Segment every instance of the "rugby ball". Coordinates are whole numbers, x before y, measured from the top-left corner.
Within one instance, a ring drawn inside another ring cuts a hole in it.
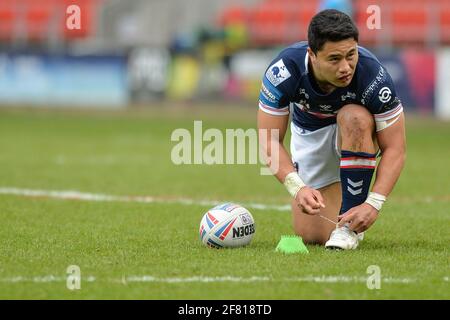
[[[204,214],[200,224],[199,233],[201,242],[205,245],[212,248],[237,247],[248,245],[252,239],[255,232],[255,225],[253,217],[249,211],[240,205],[232,203],[223,203],[209,210]]]

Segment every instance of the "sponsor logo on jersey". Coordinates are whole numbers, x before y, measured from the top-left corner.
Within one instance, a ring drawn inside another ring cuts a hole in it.
[[[325,112],[330,112],[334,111],[331,109],[334,108],[330,105],[319,105],[319,107],[320,111]]]
[[[276,103],[277,101],[277,97],[271,92],[267,88],[263,83],[261,88],[261,92],[264,97],[265,98],[270,102],[272,103]]]
[[[364,104],[366,102],[366,98],[369,98],[369,101],[372,94],[377,88],[386,78],[386,73],[383,67],[380,67],[379,71],[376,77],[375,78],[366,89],[363,93],[362,96],[361,102]]]
[[[283,59],[280,59],[267,70],[266,74],[266,78],[275,86],[277,86],[289,78],[291,75],[289,71],[286,67],[283,61]]]
[[[297,103],[295,103],[295,106],[299,108],[301,109],[299,110],[305,111],[309,111],[310,109],[310,107],[309,102],[308,104],[306,100],[301,100]]]
[[[387,87],[382,87],[384,88],[381,88],[378,94],[379,99],[382,103],[386,103],[390,101],[392,96],[392,94],[391,90]]]
[[[306,89],[302,88],[299,90],[299,95],[302,96],[303,94],[304,98],[309,99],[309,95],[306,91]]]
[[[351,99],[355,100],[356,98],[356,93],[351,92],[347,92],[346,94],[341,96],[341,100],[344,101],[348,100],[346,99]]]

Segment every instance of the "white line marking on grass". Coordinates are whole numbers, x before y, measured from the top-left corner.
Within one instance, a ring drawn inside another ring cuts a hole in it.
[[[292,282],[304,282],[327,283],[367,283],[367,277],[347,276],[339,275],[337,276],[311,276],[301,277],[287,278],[283,281]],[[382,282],[389,283],[402,283],[407,284],[412,283],[418,280],[411,278],[396,278],[388,277],[386,278],[382,278]]]
[[[258,277],[256,276],[248,278],[238,277],[233,276],[213,277],[198,276],[188,277],[184,277],[164,278],[145,275],[143,276],[130,276],[125,278],[125,282],[152,282],[175,283],[187,283],[196,282],[200,283],[219,282],[261,282],[274,281],[269,277]]]
[[[71,190],[56,191],[52,190],[46,190],[26,189],[10,187],[0,187],[0,194],[7,195],[14,195],[27,197],[46,198],[69,200],[89,201],[108,202],[122,202],[145,203],[181,204],[188,205],[214,206],[225,201],[205,200],[197,200],[185,198],[168,198],[145,196],[122,196],[102,194],[89,193]],[[256,203],[242,203],[243,206],[252,209],[266,210],[285,211],[291,211],[290,205],[272,205]]]
[[[27,197],[46,198],[69,200],[87,201],[108,202],[121,202],[144,203],[177,204],[190,205],[209,206],[209,207],[217,205],[226,201],[193,199],[186,198],[145,196],[113,195],[102,194],[83,192],[75,190],[48,190],[30,189],[11,187],[0,187],[0,194],[7,195],[14,195]],[[288,205],[277,205],[249,202],[251,203],[237,202],[249,209],[266,210],[290,212],[292,206]],[[433,202],[438,201],[449,202],[450,198],[444,197],[433,198]],[[400,202],[404,202],[408,199],[399,197],[394,200]],[[431,198],[431,196],[423,201],[427,204]],[[413,201],[411,198],[409,201]]]
[[[293,277],[277,278],[262,276],[245,277],[233,276],[210,277],[206,276],[176,277],[160,277],[149,275],[144,275],[140,276],[136,275],[113,279],[109,279],[105,282],[126,284],[131,283],[165,283],[169,284],[186,283],[221,283],[225,282],[234,283],[252,283],[263,282],[318,283],[367,283],[367,277],[349,276],[340,275],[332,276],[317,276]],[[67,278],[53,275],[48,275],[44,276],[38,276],[30,277],[18,276],[6,278],[0,278],[0,282],[5,283],[24,283],[28,282],[37,283],[66,282]],[[397,278],[387,277],[382,279],[383,283],[394,283],[409,284],[417,282],[417,279],[411,278]],[[93,276],[81,277],[81,282],[104,282]]]
[[[337,276],[316,276],[294,277],[283,278],[261,277],[254,277],[246,278],[230,276],[216,277],[191,277],[179,278],[181,277],[173,278],[160,278],[152,276],[132,276],[125,278],[125,282],[152,282],[175,283],[206,282],[296,282],[319,283],[367,283],[367,277],[347,276],[339,275]],[[416,282],[416,279],[408,278],[382,278],[382,281],[388,283],[402,283],[407,284]]]

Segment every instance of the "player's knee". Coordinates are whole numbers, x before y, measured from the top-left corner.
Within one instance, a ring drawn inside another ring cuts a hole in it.
[[[349,104],[340,109],[337,116],[337,121],[339,126],[342,130],[351,132],[356,131],[360,132],[363,131],[368,131],[372,132],[374,128],[374,119],[371,113],[365,108],[359,105],[353,104]]]

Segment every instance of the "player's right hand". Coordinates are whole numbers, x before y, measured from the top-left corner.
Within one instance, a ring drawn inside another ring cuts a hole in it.
[[[296,196],[296,200],[299,207],[304,213],[311,215],[316,215],[320,213],[320,209],[325,207],[324,201],[322,196],[319,191],[309,187],[305,186],[299,190]]]

